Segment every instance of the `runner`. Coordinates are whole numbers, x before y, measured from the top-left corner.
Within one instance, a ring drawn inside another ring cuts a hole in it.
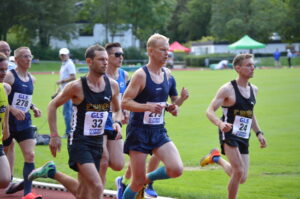
[[[62,92],[51,101],[48,107],[48,120],[51,133],[50,150],[54,158],[61,147],[61,139],[57,130],[56,119],[56,112],[58,107],[63,105],[67,101],[71,99],[73,104],[73,114],[72,131],[68,139],[69,167],[78,173],[78,180],[72,178],[56,170],[55,164],[51,162],[46,163],[43,167],[37,169],[30,174],[29,179],[33,180],[40,177],[47,177],[55,179],[65,186],[76,198],[93,199],[102,199],[104,187],[102,181],[98,172],[102,153],[102,148],[104,128],[110,109],[111,102],[114,122],[113,127],[120,134],[121,128],[119,124],[121,119],[119,97],[119,91],[117,82],[105,76],[107,65],[108,56],[105,49],[101,46],[95,45],[88,48],[85,53],[86,61],[89,67],[89,71],[87,75],[79,80],[73,81],[66,85]]]
[[[29,112],[30,108],[33,112],[35,117],[40,117],[41,113],[39,109],[32,103],[32,98],[34,87],[33,85],[35,81],[35,79],[28,71],[31,66],[31,62],[33,57],[29,48],[27,47],[20,47],[14,51],[14,54],[17,67],[9,71],[8,72],[4,80],[4,82],[8,83],[12,88],[11,92],[8,97],[10,107],[9,124],[10,133],[10,137],[6,139],[3,143],[5,147],[9,147],[14,138],[18,142],[24,158],[24,162],[23,173],[24,182],[14,185],[9,186],[6,193],[10,193],[10,189],[20,190],[20,189],[24,188],[24,195],[23,199],[40,198],[42,197],[31,192],[32,188],[32,182],[27,179],[29,174],[34,168],[34,162],[35,154],[34,156],[35,143],[34,132],[31,126],[32,125],[31,116]]]
[[[221,157],[218,149],[214,149],[200,161],[200,166],[216,163],[223,167],[224,171],[231,177],[228,185],[228,199],[236,199],[238,191],[239,185],[245,182],[247,178],[249,165],[249,141],[251,127],[256,134],[261,148],[265,148],[267,146],[266,141],[259,126],[253,110],[256,102],[257,88],[255,85],[249,83],[249,79],[253,77],[254,69],[255,69],[252,54],[238,54],[233,61],[233,65],[238,75],[237,79],[223,85],[218,91],[215,97],[210,104],[207,110],[207,116],[211,122],[219,128],[219,135],[222,153],[226,155],[229,161],[229,163]],[[224,113],[220,121],[215,112],[216,112],[221,105]]]
[[[4,83],[3,83],[6,73],[8,69],[8,58],[2,53],[0,53],[0,189],[5,188],[8,186],[11,178],[11,173],[8,160],[4,152],[2,140],[8,139],[9,135],[8,113],[8,100],[7,95],[9,95],[11,88],[8,84]]]
[[[148,39],[147,46],[149,61],[147,65],[139,69],[135,72],[129,85],[125,92],[122,101],[122,108],[132,111],[127,128],[127,135],[124,147],[124,152],[129,155],[132,174],[132,183],[124,190],[123,199],[134,199],[139,191],[143,196],[143,186],[157,180],[177,177],[181,175],[183,170],[182,162],[177,148],[167,135],[167,131],[164,127],[164,112],[166,108],[175,117],[178,112],[178,107],[174,104],[167,106],[166,102],[169,94],[169,87],[168,80],[170,76],[169,72],[163,68],[168,58],[169,45],[168,40],[165,36],[158,34],[154,34]],[[146,161],[147,155],[153,153],[166,165],[146,175]],[[143,197],[138,194],[137,198]]]

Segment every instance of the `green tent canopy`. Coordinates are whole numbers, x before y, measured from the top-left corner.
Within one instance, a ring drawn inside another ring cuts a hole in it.
[[[238,49],[250,49],[265,48],[265,44],[258,42],[251,38],[247,35],[246,35],[241,38],[241,39],[234,43],[229,45],[228,47],[233,50]]]

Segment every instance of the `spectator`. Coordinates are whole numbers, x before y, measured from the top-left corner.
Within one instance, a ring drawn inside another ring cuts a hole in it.
[[[290,49],[287,49],[287,53],[288,63],[289,68],[293,67],[292,66],[291,60],[293,55]]]
[[[276,49],[276,50],[273,54],[275,63],[275,67],[280,67],[281,66],[280,59],[280,53],[278,49]]]

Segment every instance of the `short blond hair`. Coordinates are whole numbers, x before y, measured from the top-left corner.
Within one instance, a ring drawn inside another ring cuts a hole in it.
[[[17,48],[14,52],[14,57],[18,57],[20,53],[20,51],[25,49],[30,51],[31,52],[29,47],[23,47],[25,46]]]
[[[155,47],[156,44],[158,40],[164,40],[168,42],[169,42],[169,38],[168,38],[165,36],[158,33],[154,33],[156,34],[151,35],[148,40],[147,43],[147,48],[151,47]]]
[[[233,61],[233,65],[234,67],[239,66],[241,66],[242,62],[246,59],[250,59],[253,58],[253,55],[251,54],[246,53],[248,54],[240,54],[235,57]]]

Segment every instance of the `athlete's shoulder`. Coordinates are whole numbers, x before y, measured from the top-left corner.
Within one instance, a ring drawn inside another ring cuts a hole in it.
[[[12,71],[9,70],[6,74],[4,80],[4,82],[10,84],[8,85],[12,85],[14,82],[15,78],[12,72]]]
[[[11,86],[7,83],[4,82],[3,85],[8,96],[10,94],[11,90]]]
[[[256,85],[252,84],[251,83],[251,87],[253,88],[253,91],[255,94],[256,95],[258,91],[258,87]]]

